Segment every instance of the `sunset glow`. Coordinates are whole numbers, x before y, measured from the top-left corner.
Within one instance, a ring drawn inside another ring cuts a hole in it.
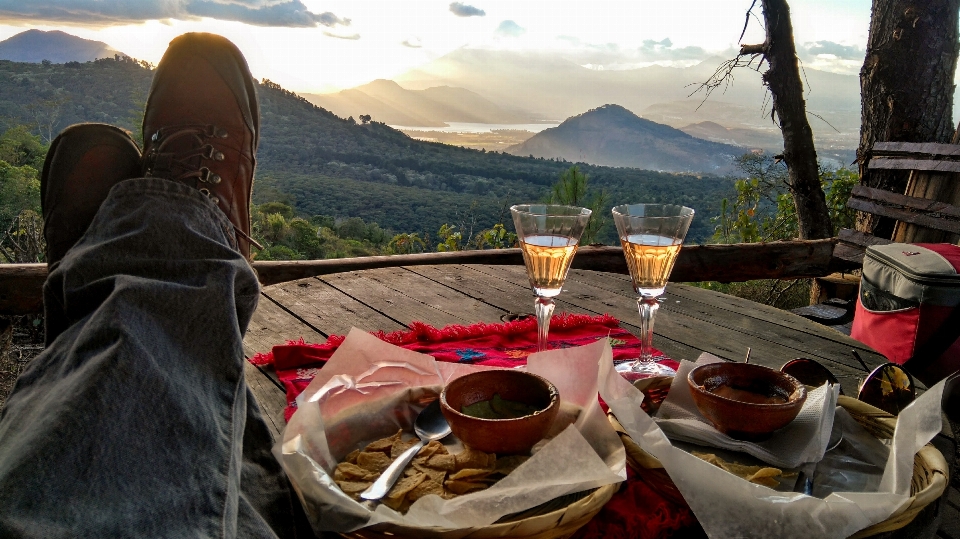
[[[327,92],[355,86],[380,78],[391,78],[461,47],[557,52],[562,57],[596,69],[628,69],[652,65],[689,66],[714,55],[731,56],[737,44],[751,0],[591,1],[511,1],[489,0],[453,3],[441,0],[352,1],[292,0],[206,0],[191,2],[160,1],[139,3],[89,0],[56,0],[39,7],[12,0],[0,0],[0,41],[28,29],[61,30],[86,39],[101,41],[135,58],[157,63],[171,38],[184,32],[205,31],[223,34],[240,46],[257,78],[267,78],[298,92]],[[798,52],[805,66],[851,74],[859,71],[867,38],[870,10],[869,0],[807,0],[790,2]],[[743,43],[757,43],[763,40],[759,2],[754,8]]]

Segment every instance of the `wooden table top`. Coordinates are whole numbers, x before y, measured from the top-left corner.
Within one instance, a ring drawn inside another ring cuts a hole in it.
[[[452,323],[467,325],[479,322],[499,322],[504,314],[533,312],[533,295],[523,266],[452,265],[423,265],[348,272],[266,286],[243,343],[247,356],[270,350],[275,345],[301,338],[308,342],[322,343],[332,334],[346,334],[353,326],[368,331],[405,329],[416,320],[439,328]],[[866,374],[850,352],[856,348],[870,368],[886,361],[864,345],[835,330],[773,307],[687,285],[669,284],[656,319],[654,345],[672,358],[694,360],[704,351],[731,361],[743,361],[748,346],[752,349],[751,362],[777,368],[790,359],[808,357],[820,361],[838,376],[846,394],[856,394],[857,380]],[[639,317],[635,295],[628,275],[572,269],[563,291],[557,299],[556,313],[609,314],[621,320],[622,326],[633,334],[639,335]],[[277,438],[282,433],[285,392],[271,371],[246,364],[247,380]]]

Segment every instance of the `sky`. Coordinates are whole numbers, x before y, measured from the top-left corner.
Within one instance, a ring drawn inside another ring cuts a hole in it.
[[[763,42],[761,2],[756,0],[743,41],[739,41],[752,0],[466,0],[462,2],[430,0],[0,0],[0,41],[28,29],[59,30],[87,39],[101,41],[135,58],[157,64],[171,38],[188,31],[216,32],[235,42],[247,58],[255,78],[267,78],[295,92],[324,93],[357,86],[379,78],[391,78],[462,47],[555,53],[592,69],[631,69],[655,64],[686,67],[716,55],[732,57],[740,44]],[[870,16],[871,0],[789,0],[798,54],[805,67],[857,75],[863,61]]]

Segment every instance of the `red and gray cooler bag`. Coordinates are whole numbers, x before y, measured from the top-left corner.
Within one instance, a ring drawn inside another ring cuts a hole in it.
[[[864,258],[860,292],[851,332],[851,337],[873,348],[895,363],[904,364],[916,376],[926,383],[941,379],[960,368],[960,247],[949,244],[892,244],[868,247]]]

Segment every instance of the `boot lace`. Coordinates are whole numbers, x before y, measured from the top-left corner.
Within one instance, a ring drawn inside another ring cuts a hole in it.
[[[144,176],[149,177],[159,177],[184,183],[194,179],[193,186],[219,206],[221,201],[210,188],[220,183],[222,178],[205,165],[204,161],[223,161],[226,156],[209,141],[213,139],[226,139],[229,135],[227,131],[214,125],[188,125],[160,129],[150,137],[155,146],[144,156]],[[247,241],[262,250],[263,246],[238,227],[234,226],[235,232]]]

